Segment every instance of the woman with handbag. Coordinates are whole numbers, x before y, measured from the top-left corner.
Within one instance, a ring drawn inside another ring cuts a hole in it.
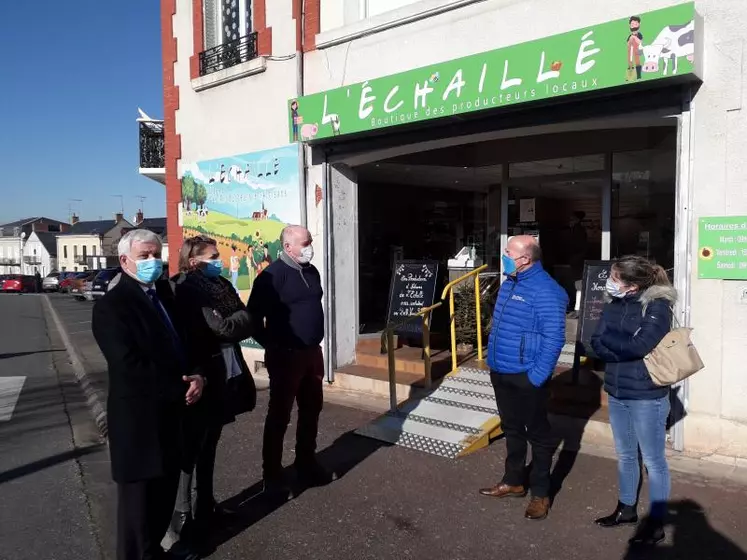
[[[179,265],[180,273],[172,279],[177,302],[186,320],[190,357],[200,368],[207,381],[203,397],[196,407],[191,407],[184,426],[184,453],[179,491],[171,528],[178,537],[192,521],[192,485],[193,471],[196,476],[196,493],[194,520],[198,528],[204,528],[215,515],[231,513],[217,506],[213,491],[213,475],[217,448],[223,426],[235,420],[235,415],[252,410],[256,403],[256,389],[250,372],[241,352],[239,343],[253,335],[251,318],[230,281],[221,276],[223,266],[215,240],[201,235],[185,240],[180,253]]]
[[[591,341],[591,346],[598,357],[606,363],[604,386],[609,396],[609,413],[618,460],[619,503],[612,513],[595,521],[598,526],[609,527],[638,523],[637,500],[641,470],[638,452],[639,448],[648,473],[650,500],[650,512],[646,523],[642,525],[631,540],[631,544],[652,545],[664,540],[664,521],[670,489],[670,475],[665,453],[666,429],[670,408],[670,387],[655,384],[649,375],[644,358],[654,350],[671,329],[672,307],[676,301],[676,293],[663,268],[639,256],[626,256],[612,264],[606,287],[610,300],[605,306],[599,326]]]

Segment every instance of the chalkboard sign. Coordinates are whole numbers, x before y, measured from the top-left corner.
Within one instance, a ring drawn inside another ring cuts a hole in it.
[[[396,260],[394,264],[390,288],[390,294],[388,310],[388,323],[398,323],[406,318],[417,314],[422,308],[431,306],[434,300],[438,275],[438,262],[434,261]],[[397,328],[396,332],[400,334],[422,334],[422,322],[418,320],[413,320]]]
[[[586,261],[584,266],[582,283],[577,335],[577,355],[580,350],[586,356],[595,357],[590,344],[592,337],[595,333],[601,319],[604,306],[607,301],[606,296],[606,283],[610,273],[612,261]]]

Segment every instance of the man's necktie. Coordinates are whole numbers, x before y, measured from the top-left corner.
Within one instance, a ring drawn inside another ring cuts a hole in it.
[[[151,288],[146,291],[168,331],[173,344],[183,366],[186,366],[186,356],[183,344],[181,339],[164,307],[163,307],[155,289]]]

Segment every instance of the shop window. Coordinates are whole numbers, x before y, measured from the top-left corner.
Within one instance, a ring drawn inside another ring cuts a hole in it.
[[[671,273],[674,265],[675,205],[676,177],[676,154],[674,146],[666,148],[614,153],[612,163],[612,179],[611,258],[632,254],[640,255],[655,261]]]
[[[204,40],[205,50],[199,55],[200,75],[204,76],[213,72],[231,67],[257,57],[257,34],[252,31],[251,0],[204,0],[203,6],[204,12]]]

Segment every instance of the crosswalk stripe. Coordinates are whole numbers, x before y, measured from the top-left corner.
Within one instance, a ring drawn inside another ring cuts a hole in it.
[[[0,377],[0,422],[7,422],[11,419],[26,379],[24,376],[18,376],[16,377]]]

